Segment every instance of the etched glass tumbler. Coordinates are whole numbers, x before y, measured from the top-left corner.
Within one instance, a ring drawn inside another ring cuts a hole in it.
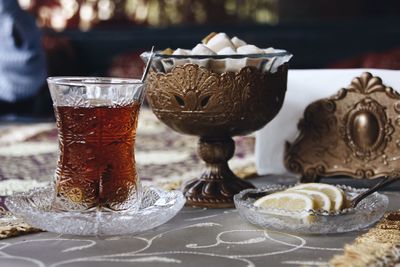
[[[50,77],[48,81],[54,108],[58,130],[60,154],[55,175],[55,193],[52,208],[67,211],[112,210],[134,210],[139,208],[142,193],[136,169],[134,148],[138,116],[144,93],[145,84],[139,80],[131,79],[76,77]]]

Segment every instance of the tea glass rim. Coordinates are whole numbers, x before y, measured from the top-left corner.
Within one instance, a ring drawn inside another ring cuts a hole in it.
[[[139,79],[127,78],[108,77],[88,76],[52,76],[47,78],[47,82],[51,84],[70,86],[77,86],[100,85],[112,85],[117,86],[138,85],[143,85],[145,82]]]

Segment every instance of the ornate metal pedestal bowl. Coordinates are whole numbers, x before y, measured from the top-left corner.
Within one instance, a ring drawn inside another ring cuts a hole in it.
[[[198,64],[189,63],[172,66],[169,71],[161,71],[157,66],[160,59],[155,58],[153,69],[150,73],[148,78],[147,99],[155,114],[159,119],[171,128],[180,133],[199,136],[198,154],[206,164],[206,169],[200,178],[187,182],[183,188],[188,205],[193,206],[215,208],[233,207],[233,196],[244,189],[253,188],[252,184],[237,177],[230,169],[227,162],[233,156],[235,147],[232,136],[248,134],[261,128],[274,118],[282,106],[286,90],[288,63],[283,63],[278,66],[269,66],[267,72],[262,62],[269,63],[273,58],[262,58],[260,67],[246,66],[235,72],[226,71],[218,74],[209,67],[203,67]],[[270,71],[272,67],[276,68],[274,72]]]

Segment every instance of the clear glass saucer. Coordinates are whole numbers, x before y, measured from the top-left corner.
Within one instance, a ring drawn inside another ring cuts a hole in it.
[[[356,208],[351,208],[345,209],[339,212],[332,213],[317,211],[309,211],[311,216],[304,217],[304,211],[300,212],[290,212],[285,210],[269,209],[253,206],[256,199],[251,195],[262,192],[271,193],[284,190],[289,187],[278,185],[270,185],[259,189],[247,189],[234,196],[235,205],[241,217],[251,223],[266,229],[307,234],[316,234],[341,233],[360,230],[373,224],[381,218],[386,210],[388,205],[388,198],[384,195],[376,192],[362,200]],[[346,186],[337,186],[345,191],[347,199],[352,199],[366,189],[358,189]]]
[[[139,233],[156,227],[165,223],[175,216],[184,205],[186,200],[180,191],[166,191],[150,187],[143,187],[143,196],[141,206],[138,211],[102,211],[74,212],[56,211],[51,208],[51,204],[54,193],[54,189],[50,186],[33,189],[25,193],[17,193],[7,198],[6,205],[13,214],[23,219],[32,226],[47,231],[64,234],[83,235],[119,235]]]

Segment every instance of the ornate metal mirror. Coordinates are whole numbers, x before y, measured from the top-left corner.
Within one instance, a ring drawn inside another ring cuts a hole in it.
[[[311,103],[304,112],[304,118],[300,120],[298,127],[300,132],[298,138],[292,143],[287,143],[285,153],[285,165],[290,171],[302,175],[301,182],[309,182],[318,181],[321,177],[344,176],[361,179],[373,179],[381,177],[397,177],[400,169],[400,94],[390,87],[385,86],[379,77],[375,77],[369,73],[363,73],[360,77],[354,78],[348,87],[340,90],[334,96]]]

